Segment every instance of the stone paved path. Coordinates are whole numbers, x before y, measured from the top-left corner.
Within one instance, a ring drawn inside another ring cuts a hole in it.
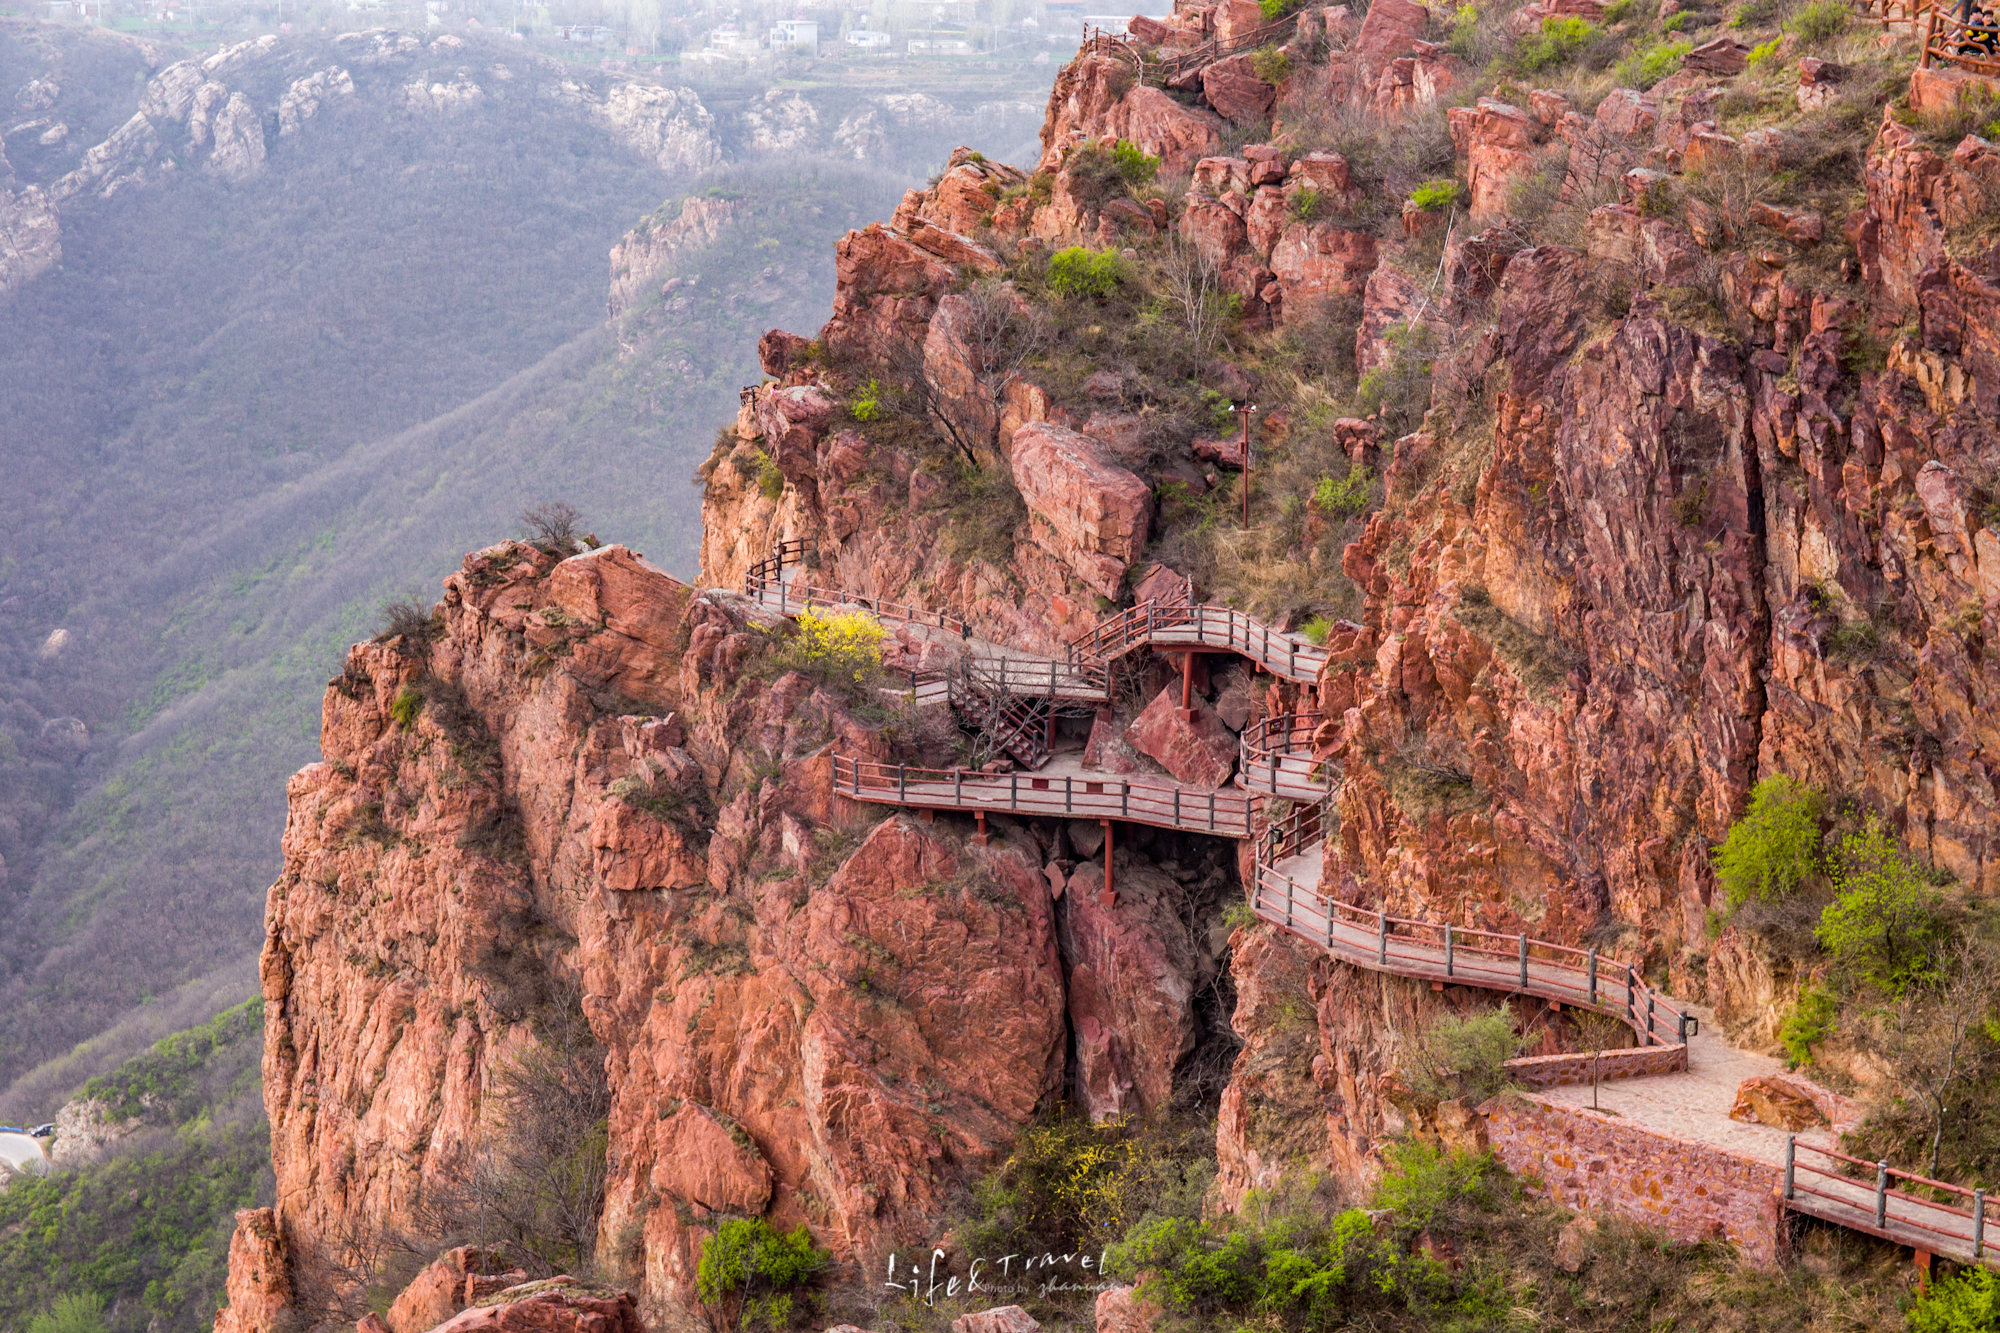
[[[1626,1078],[1602,1082],[1597,1096],[1600,1108],[1642,1126],[1782,1164],[1787,1133],[1780,1128],[1736,1122],[1728,1117],[1739,1084],[1746,1078],[1784,1073],[1783,1061],[1727,1044],[1710,1010],[1689,1004],[1688,1011],[1700,1019],[1700,1031],[1689,1040],[1689,1070],[1675,1074]],[[1540,1095],[1554,1101],[1587,1107],[1593,1102],[1590,1086],[1547,1088]],[[1800,1140],[1835,1146],[1831,1132],[1821,1129],[1799,1134]]]

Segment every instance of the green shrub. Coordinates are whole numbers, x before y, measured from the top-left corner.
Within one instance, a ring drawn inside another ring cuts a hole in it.
[[[1303,6],[1305,0],[1259,0],[1260,12],[1266,21],[1275,21],[1296,11]]]
[[[1781,1025],[1780,1039],[1787,1053],[1788,1062],[1793,1068],[1812,1063],[1812,1048],[1830,1037],[1835,1030],[1838,1016],[1838,1004],[1836,996],[1824,986],[1814,985],[1804,989]]]
[[[1291,61],[1286,53],[1274,45],[1268,45],[1252,54],[1251,61],[1253,71],[1260,80],[1273,85],[1281,84],[1291,71]]]
[[[1411,191],[1410,198],[1418,207],[1427,211],[1436,211],[1459,204],[1465,196],[1465,187],[1455,179],[1441,178],[1424,182]]]
[[[393,698],[390,708],[392,718],[399,730],[408,730],[413,727],[423,708],[423,695],[413,687],[406,686]]]
[[[1455,1153],[1413,1139],[1392,1145],[1384,1152],[1389,1166],[1375,1189],[1374,1207],[1393,1211],[1399,1225],[1412,1232],[1428,1231],[1445,1216],[1467,1204],[1482,1205],[1492,1201],[1490,1182],[1496,1166],[1492,1156]]]
[[[1128,139],[1119,139],[1111,151],[1119,174],[1125,181],[1134,186],[1146,184],[1154,179],[1160,165],[1160,159],[1147,153],[1140,147]]]
[[[757,485],[760,493],[765,499],[775,502],[782,497],[786,483],[784,475],[769,455],[760,452],[758,456],[759,466],[757,477]]]
[[[65,1295],[57,1299],[47,1311],[34,1317],[28,1324],[28,1333],[105,1333],[104,1298],[94,1293]]]
[[[723,1313],[740,1300],[743,1305],[733,1326],[784,1329],[792,1324],[794,1293],[812,1282],[831,1265],[832,1255],[816,1246],[805,1224],[790,1233],[780,1233],[762,1218],[729,1220],[720,1224],[714,1236],[704,1243],[697,1271],[697,1295],[704,1305]]]
[[[1117,291],[1125,276],[1124,263],[1114,251],[1095,252],[1081,246],[1074,246],[1054,253],[1049,261],[1048,280],[1050,288],[1063,297],[1108,297]]]
[[[1293,218],[1302,222],[1309,222],[1320,214],[1324,201],[1323,197],[1319,191],[1308,188],[1301,188],[1295,195],[1291,203],[1290,212]]]
[[[1845,30],[1852,17],[1852,11],[1846,0],[1810,0],[1784,27],[1808,44],[1818,44],[1829,40]]]
[[[1579,18],[1550,16],[1543,19],[1538,32],[1521,44],[1516,50],[1514,63],[1518,73],[1531,74],[1565,63],[1597,33],[1597,27]]]
[[[1445,44],[1448,50],[1462,59],[1471,59],[1476,48],[1479,23],[1481,12],[1476,4],[1460,5],[1453,15],[1453,26]]]
[[[1432,394],[1433,363],[1431,357],[1433,336],[1429,327],[1400,325],[1384,330],[1383,339],[1391,347],[1391,359],[1367,373],[1356,386],[1353,411],[1360,417],[1376,416],[1393,438],[1418,428],[1429,408]]]
[[[1635,6],[1635,0],[1614,0],[1602,10],[1601,19],[1604,24],[1609,25],[1620,23],[1630,16]]]
[[[1774,58],[1782,42],[1781,38],[1774,37],[1753,47],[1747,57],[1748,66],[1753,69],[1760,69]]]
[[[1931,951],[1940,938],[1943,897],[1924,870],[1911,862],[1880,822],[1871,818],[1863,828],[1842,837],[1835,858],[1836,899],[1823,910],[1816,932],[1819,942],[1853,973],[1899,995],[1909,984],[1931,974]]]
[[[1170,1219],[1137,1229],[1106,1258],[1107,1269],[1130,1276],[1144,1275],[1145,1295],[1174,1309],[1200,1315],[1210,1327],[1227,1312],[1258,1313],[1277,1319],[1281,1327],[1314,1330],[1339,1327],[1347,1308],[1353,1260],[1365,1260],[1375,1246],[1373,1223],[1365,1212],[1352,1208],[1324,1220],[1303,1211],[1260,1223],[1251,1218],[1269,1214],[1267,1191],[1253,1191],[1238,1216],[1205,1222],[1192,1219]]]
[[[1316,615],[1299,626],[1298,633],[1312,643],[1323,646],[1333,627],[1333,622],[1324,615]]]
[[[1712,850],[1712,861],[1732,911],[1751,898],[1763,900],[1788,894],[1820,867],[1822,800],[1815,791],[1781,773],[1759,781],[1753,788],[1748,809],[1731,827],[1722,844]]]
[[[1511,1011],[1504,1006],[1467,1017],[1445,1016],[1408,1043],[1398,1068],[1406,1085],[1419,1098],[1431,1102],[1461,1099],[1476,1105],[1504,1090],[1509,1084],[1505,1063],[1517,1055],[1521,1046]]]
[[[1680,32],[1687,28],[1694,20],[1694,15],[1686,10],[1670,16],[1661,23],[1661,32],[1674,33]]]
[[[1372,498],[1373,473],[1361,464],[1353,464],[1345,478],[1336,480],[1331,474],[1322,475],[1314,490],[1313,503],[1320,512],[1331,516],[1351,517],[1365,511]]]
[[[871,377],[865,389],[850,405],[850,415],[858,422],[868,422],[876,420],[881,413],[880,399],[881,389],[877,380]]]
[[[1684,58],[1693,49],[1691,41],[1658,43],[1643,52],[1635,52],[1617,65],[1614,74],[1619,83],[1643,90],[1650,88],[1679,69]]]
[[[1992,1333],[2000,1328],[2000,1274],[1981,1266],[1965,1269],[1933,1282],[1929,1290],[1920,1296],[1905,1317],[1910,1333]]]

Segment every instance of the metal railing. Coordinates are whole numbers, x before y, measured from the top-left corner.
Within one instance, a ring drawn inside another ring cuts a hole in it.
[[[1329,761],[1313,757],[1313,737],[1322,719],[1318,712],[1268,717],[1251,725],[1240,736],[1238,785],[1268,794],[1296,800],[1319,800],[1332,790]]]
[[[1259,918],[1301,937],[1354,965],[1401,976],[1507,991],[1614,1014],[1632,1028],[1642,1046],[1681,1046],[1684,1068],[1686,1039],[1698,1031],[1698,1019],[1647,983],[1635,965],[1599,955],[1597,951],[1501,933],[1395,917],[1331,900],[1275,868],[1276,857],[1258,856],[1253,906]]]
[[[1786,1208],[1915,1248],[1924,1252],[1970,1262],[2000,1266],[2000,1255],[1987,1240],[1987,1192],[1891,1168],[1886,1161],[1871,1162],[1787,1135],[1782,1193]],[[1964,1201],[1964,1207],[1893,1187],[1896,1180]],[[1801,1159],[1803,1153],[1826,1159],[1832,1166],[1823,1166]],[[1861,1176],[1848,1175],[1840,1166],[1859,1168]]]
[[[833,757],[836,788],[852,799],[920,808],[981,810],[1092,819],[1114,819],[1238,839],[1251,836],[1254,796],[1233,791],[1197,789],[1120,779],[1026,773],[991,774],[963,769],[933,769],[868,761],[836,753]]]
[[[802,566],[812,550],[811,543],[803,539],[781,539],[767,556],[751,565],[745,576],[745,594],[759,600],[771,585],[783,586],[783,572],[787,565]]]
[[[1930,5],[1926,0],[1852,0],[1853,7],[1862,14],[1878,22],[1882,30],[1887,31],[1893,23],[1908,23],[1914,32],[1921,24]]]
[[[962,636],[967,632],[964,622],[942,613],[866,595],[791,582],[772,580],[749,596],[788,615],[811,607],[832,608],[852,605],[867,610],[879,618],[934,626]]]
[[[965,669],[969,677],[982,689],[1003,691],[1016,695],[1092,703],[1100,703],[1109,698],[1108,669],[1101,665],[1079,664],[1053,659],[1032,659],[977,656],[968,661]]]
[[[1193,602],[1191,584],[1179,594],[1142,603],[1101,624],[1069,645],[1071,663],[1107,662],[1143,644],[1157,649],[1182,647],[1223,649],[1251,659],[1273,674],[1298,683],[1315,680],[1329,656],[1324,648],[1301,636],[1284,633],[1235,609]]]
[[[1931,4],[1924,28],[1919,64],[1927,69],[1939,61],[1982,75],[2000,76],[2000,27],[1974,24],[1958,18]]]
[[[1172,55],[1141,61],[1141,76],[1144,81],[1160,87],[1168,87],[1199,69],[1240,52],[1288,40],[1296,30],[1297,16],[1291,15],[1261,25],[1226,42],[1219,38],[1213,38],[1196,46],[1178,50]]]

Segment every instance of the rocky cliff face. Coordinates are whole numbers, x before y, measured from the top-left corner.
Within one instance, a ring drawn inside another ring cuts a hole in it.
[[[1978,243],[2000,157],[1976,136],[1941,152],[1886,115],[1846,221],[1769,203],[1751,224],[1692,193],[1672,212],[1647,192],[1699,183],[1689,166],[1769,173],[1794,147],[1717,128],[1715,76],[1698,68],[1578,111],[1554,91],[1454,108],[1447,121],[1477,227],[1445,239],[1417,208],[1386,233],[1344,156],[1274,141],[1220,156],[1226,126],[1273,111],[1281,132],[1329,109],[1431,117],[1464,71],[1425,39],[1429,14],[1404,0],[1377,0],[1359,26],[1341,10],[1308,11],[1279,84],[1215,63],[1173,98],[1106,51],[1087,51],[1057,81],[1033,178],[962,151],[934,185],[839,245],[839,296],[817,338],[772,333],[759,385],[707,468],[702,583],[731,587],[783,537],[814,544],[807,580],[959,614],[984,637],[1053,650],[1132,594],[1167,481],[1210,487],[1229,454],[1217,441],[1161,436],[1109,365],[1074,394],[1031,366],[1000,376],[973,331],[1023,262],[1053,244],[1138,245],[1171,234],[1204,259],[1247,330],[1313,327],[1330,301],[1354,303],[1354,364],[1394,371],[1421,342],[1430,411],[1398,437],[1388,410],[1326,426],[1349,462],[1380,473],[1386,495],[1339,557],[1360,609],[1329,628],[1330,663],[1309,697],[1220,671],[1203,689],[1222,725],[1317,705],[1316,754],[1338,772],[1322,889],[1366,907],[1626,950],[1752,1041],[1767,1042],[1798,981],[1737,931],[1709,938],[1709,855],[1759,775],[1780,770],[1888,813],[1907,843],[1980,893],[1996,888],[1985,620],[2000,604],[1994,460],[1996,271]],[[1390,1098],[1398,1034],[1464,997],[1352,972],[1261,926],[1236,931],[1223,963],[1212,908],[1240,881],[1239,848],[1146,833],[1118,858],[1119,899],[1107,903],[1090,826],[1004,821],[985,847],[959,827],[855,808],[832,787],[826,749],[899,757],[926,745],[768,662],[776,617],[732,594],[684,588],[617,547],[563,560],[511,545],[479,553],[446,583],[444,635],[422,657],[397,644],[362,645],[328,695],[324,761],[294,779],[285,876],[271,892],[267,1074],[286,1238],[296,1247],[397,1219],[477,1148],[493,1064],[531,1038],[533,977],[576,971],[613,1080],[604,1261],[626,1267],[665,1327],[684,1319],[698,1239],[718,1215],[807,1222],[849,1262],[927,1233],[949,1188],[1059,1094],[1098,1116],[1155,1109],[1177,1097],[1221,995],[1241,1044],[1218,1113],[1223,1203],[1304,1160],[1357,1182],[1403,1117]],[[1109,197],[1088,175],[1091,151],[1122,138],[1186,175],[1178,201]],[[1551,163],[1581,218],[1571,244],[1529,244],[1515,187]],[[1257,28],[1255,5],[1183,6],[1148,39],[1170,49]],[[1128,700],[1097,718],[1092,763],[1141,765],[1150,751]],[[872,415],[890,381],[932,385],[923,439]],[[891,645],[895,665],[925,665],[950,645],[907,629]],[[1168,684],[1156,663],[1132,693],[1143,704]],[[1313,501],[1299,542],[1330,521]]]
[[[776,617],[736,596],[687,588],[618,546],[567,559],[513,544],[477,553],[446,584],[441,637],[426,647],[403,640],[359,645],[328,690],[322,760],[293,779],[284,876],[271,890],[263,980],[269,1006],[265,1076],[278,1171],[277,1223],[301,1281],[313,1255],[360,1253],[380,1235],[420,1228],[426,1201],[463,1174],[494,1126],[495,1067],[532,1041],[550,988],[574,977],[610,1073],[609,1172],[598,1260],[641,1291],[654,1328],[685,1325],[699,1241],[719,1217],[765,1214],[786,1227],[804,1222],[850,1263],[931,1236],[951,1187],[1001,1154],[1016,1130],[1067,1086],[1071,1017],[1094,1041],[1079,1076],[1110,1111],[1165,1101],[1199,1034],[1195,994],[1216,978],[1216,941],[1188,932],[1189,895],[1222,901],[1222,874],[1136,857],[1135,910],[1116,919],[1061,910],[1061,835],[1017,825],[981,847],[963,829],[852,807],[833,791],[826,743],[886,756],[885,734],[804,677],[769,666]],[[270,1248],[262,1232],[238,1238],[246,1254]]]

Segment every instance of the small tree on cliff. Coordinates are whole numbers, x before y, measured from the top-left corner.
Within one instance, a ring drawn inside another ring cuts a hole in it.
[[[1928,1174],[1937,1178],[1947,1125],[1964,1119],[1976,1095],[1971,1086],[2000,1059],[1992,1018],[2000,986],[2000,954],[1989,941],[1963,935],[1945,952],[1932,977],[1903,991],[1891,1013],[1891,1069],[1905,1104],[1920,1111],[1929,1134]]]
[[[476,1158],[457,1190],[440,1188],[430,1204],[439,1213],[431,1229],[498,1249],[537,1277],[588,1274],[593,1262],[605,1190],[610,1092],[603,1051],[582,1012],[580,988],[572,984],[558,988],[535,1016],[536,1043],[498,1066]]]
[[[525,509],[519,519],[528,532],[527,540],[543,550],[565,557],[575,554],[578,546],[584,540],[582,512],[574,506],[564,501],[554,501]]]
[[[1763,900],[1787,895],[1820,868],[1822,800],[1816,792],[1786,775],[1776,774],[1761,780],[1753,787],[1747,810],[1731,827],[1723,843],[1713,850],[1713,864],[1732,911],[1752,899]]]
[[[1497,1009],[1465,1017],[1445,1016],[1406,1042],[1400,1064],[1404,1081],[1419,1099],[1433,1103],[1456,1099],[1475,1105],[1499,1093],[1509,1085],[1505,1063],[1517,1055],[1521,1044],[1510,1009],[1503,1005]]]
[[[996,451],[1005,393],[1048,344],[1049,330],[1046,318],[1017,294],[1010,283],[988,278],[941,302],[923,347],[908,349],[899,368],[915,395],[921,414],[976,468],[980,451]]]

